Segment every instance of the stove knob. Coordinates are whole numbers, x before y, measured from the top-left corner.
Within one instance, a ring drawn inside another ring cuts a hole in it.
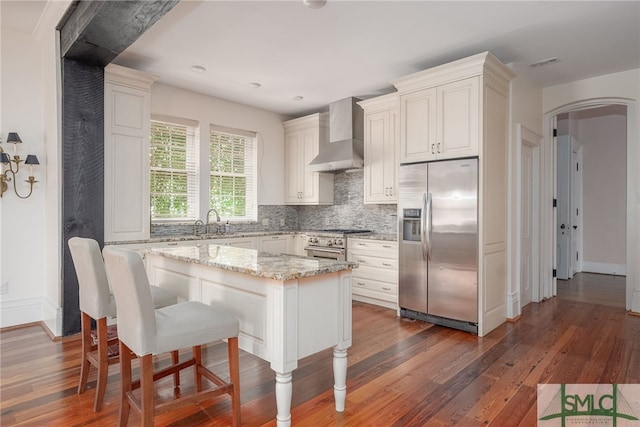
[[[318,243],[318,241],[319,241],[317,237],[316,237],[314,238],[313,239],[313,243]]]
[[[337,239],[335,242],[335,244],[339,245],[343,245],[343,241],[341,239]]]
[[[333,246],[333,242],[330,238],[327,242],[327,246],[329,247]]]
[[[313,243],[313,238],[311,237],[308,238],[308,243]]]

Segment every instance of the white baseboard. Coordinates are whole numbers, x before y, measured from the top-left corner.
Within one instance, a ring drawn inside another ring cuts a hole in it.
[[[0,328],[8,327],[42,321],[43,309],[43,298],[28,298],[19,300],[3,301],[0,302]]]
[[[47,298],[45,298],[43,306],[42,315],[42,321],[44,325],[49,331],[50,334],[57,337],[62,336],[62,308],[57,306],[56,304],[51,301]]]
[[[589,272],[594,273],[615,275],[626,276],[626,265],[622,264],[613,264],[583,261],[582,266],[582,272]]]
[[[515,292],[508,295],[507,312],[507,318],[512,319],[517,317],[521,314],[520,299],[520,292]]]

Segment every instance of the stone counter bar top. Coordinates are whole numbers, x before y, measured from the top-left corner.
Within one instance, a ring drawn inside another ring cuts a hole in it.
[[[145,249],[144,252],[184,261],[264,278],[286,281],[309,277],[351,269],[359,267],[357,263],[346,261],[339,261],[282,254],[270,254],[256,250],[211,244],[199,244],[194,246],[176,247],[161,247]]]

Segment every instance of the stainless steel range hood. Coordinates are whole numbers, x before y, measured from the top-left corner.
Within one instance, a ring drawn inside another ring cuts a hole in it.
[[[364,113],[362,109],[357,103],[360,99],[350,97],[329,104],[329,144],[325,144],[318,155],[309,164],[311,170],[321,172],[333,172],[351,169],[362,168],[364,163],[363,159],[364,153],[363,139],[364,127]]]

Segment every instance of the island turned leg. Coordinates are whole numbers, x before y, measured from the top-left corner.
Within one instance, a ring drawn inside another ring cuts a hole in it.
[[[277,410],[277,415],[276,419],[278,427],[287,427],[291,426],[291,415],[290,411],[291,407],[292,389],[292,373],[282,373],[276,372],[276,383],[275,390]]]
[[[346,385],[347,363],[347,350],[345,350],[334,348],[333,354],[334,354],[333,362],[334,380],[334,389],[335,407],[337,412],[343,412],[345,408],[346,394]]]

